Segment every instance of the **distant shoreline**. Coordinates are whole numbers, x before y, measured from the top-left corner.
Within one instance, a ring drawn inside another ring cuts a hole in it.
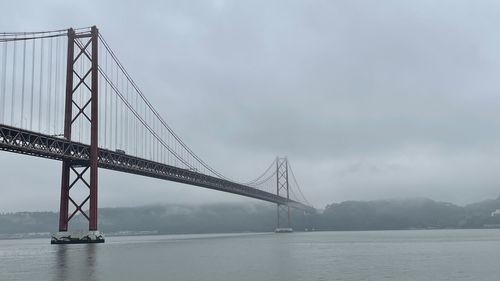
[[[274,234],[274,231],[264,232],[224,232],[202,233],[159,233],[156,231],[141,231],[137,232],[131,232],[127,234],[119,233],[103,233],[107,237],[130,237],[153,236],[186,236],[190,235],[195,236],[207,236],[220,235],[224,236],[252,234]],[[326,230],[304,231],[294,231],[294,233],[310,233],[333,232],[378,232],[401,231],[428,231],[451,230],[500,230],[500,226],[496,227],[470,228],[432,228],[410,229],[384,229],[362,230]],[[4,241],[7,240],[18,240],[41,239],[50,239],[52,233],[26,233],[4,234],[0,234],[0,240]]]
[[[423,198],[365,201],[348,201],[330,204],[321,212],[309,214],[293,209],[291,215],[292,228],[296,231],[314,230],[319,231],[361,231],[394,230],[459,229],[500,229],[500,204],[500,198],[488,200],[463,206],[459,206],[445,202],[439,202]],[[160,205],[112,208],[99,208],[99,230],[108,236],[166,235],[179,234],[245,233],[270,232],[276,228],[276,206],[269,204],[255,204],[226,203],[205,205]],[[0,239],[41,238],[50,236],[57,231],[58,212],[20,212],[0,214]],[[70,231],[88,228],[88,223],[83,216],[76,216],[69,227]]]

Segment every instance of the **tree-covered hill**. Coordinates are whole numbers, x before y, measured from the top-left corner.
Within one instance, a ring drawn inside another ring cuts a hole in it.
[[[412,199],[398,199],[367,201],[348,201],[330,204],[323,210],[311,215],[307,215],[295,209],[292,214],[292,226],[296,231],[309,230],[381,230],[447,228],[467,228],[500,227],[500,217],[491,217],[491,212],[500,209],[500,198],[494,199],[463,206],[422,198]],[[99,213],[100,230],[106,233],[150,231],[161,234],[201,233],[248,232],[261,232],[272,231],[275,227],[276,207],[270,204],[258,203],[254,204],[231,204],[189,205],[161,205],[114,208],[100,208]],[[57,230],[58,214],[54,212],[20,212],[0,214],[0,238],[13,234],[34,232],[47,234]],[[80,215],[71,225],[71,229],[85,229],[85,223]]]

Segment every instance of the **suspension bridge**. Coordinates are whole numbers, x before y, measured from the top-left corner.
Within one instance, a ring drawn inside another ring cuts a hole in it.
[[[0,150],[15,153],[61,161],[62,165],[60,190],[59,231],[52,238],[52,243],[104,243],[104,238],[98,230],[98,168],[182,183],[263,200],[277,205],[277,218],[276,231],[291,231],[290,207],[309,212],[315,211],[303,194],[287,158],[278,157],[257,177],[249,182],[238,181],[225,176],[209,165],[189,148],[165,121],[132,78],[97,28],[93,27],[37,32],[20,32],[0,33]],[[69,231],[69,222],[77,216],[83,216],[88,222],[89,230],[82,235]]]

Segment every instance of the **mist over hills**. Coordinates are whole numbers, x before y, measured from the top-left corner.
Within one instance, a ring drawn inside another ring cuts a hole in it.
[[[439,202],[424,198],[379,200],[373,201],[348,201],[330,204],[323,210],[315,214],[306,214],[297,210],[292,211],[292,226],[296,231],[311,230],[384,230],[450,228],[471,228],[500,227],[500,217],[492,217],[491,213],[500,208],[500,198],[488,200],[463,206],[459,206],[445,202]],[[119,234],[157,233],[162,234],[203,233],[244,232],[265,232],[274,230],[275,226],[276,206],[263,203],[249,204],[227,204],[193,205],[158,205],[99,209],[100,230],[106,233]],[[0,214],[0,238],[19,233],[51,233],[57,229],[58,216],[57,212],[20,212]],[[86,225],[81,215],[71,222],[70,229],[85,229]]]
[[[328,205],[325,209],[316,222],[320,230],[379,230],[445,228],[474,228],[493,227],[500,226],[500,217],[492,217],[491,213],[497,209],[500,209],[500,197],[493,200],[488,200],[463,206],[458,206],[451,203],[434,201],[426,198],[380,200],[360,202],[361,201],[346,201],[341,203]]]

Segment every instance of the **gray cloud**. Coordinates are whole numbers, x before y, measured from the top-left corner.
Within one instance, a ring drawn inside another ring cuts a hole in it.
[[[1,25],[7,31],[17,31],[85,26],[96,24],[143,90],[180,136],[204,159],[223,173],[233,178],[248,179],[258,174],[277,155],[288,155],[306,195],[317,206],[340,200],[422,196],[462,203],[498,196],[499,175],[500,107],[500,37],[496,35],[500,27],[500,4],[495,1],[376,1],[160,1],[144,3],[140,1],[89,1],[85,3],[60,1],[11,1],[5,4]],[[60,164],[0,153],[0,176],[5,183],[0,200],[0,210],[57,209]],[[250,200],[188,186],[114,173],[101,172],[100,204],[113,206],[168,202],[188,202]]]

